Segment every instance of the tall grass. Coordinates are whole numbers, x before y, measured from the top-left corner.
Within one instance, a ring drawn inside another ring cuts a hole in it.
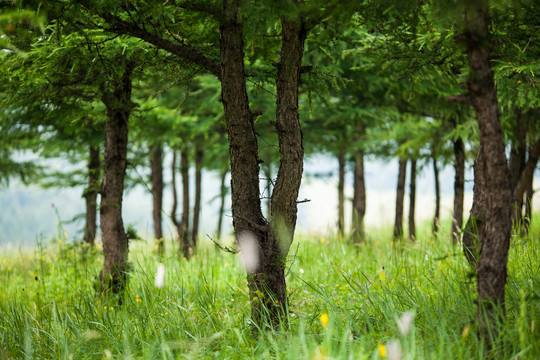
[[[540,222],[536,217],[528,237],[514,236],[511,247],[506,302],[506,319],[500,324],[495,346],[489,354],[476,335],[475,279],[460,251],[452,247],[448,236],[433,237],[427,227],[418,230],[418,241],[392,244],[390,231],[371,231],[367,245],[355,246],[331,237],[302,234],[297,236],[289,258],[287,273],[290,303],[289,327],[284,331],[255,333],[249,321],[250,312],[245,275],[237,256],[219,251],[211,244],[203,244],[190,262],[172,256],[161,258],[153,253],[154,243],[134,242],[130,245],[130,264],[129,282],[121,307],[115,299],[95,297],[94,285],[103,261],[102,250],[72,244],[65,233],[45,246],[38,243],[35,249],[4,252],[0,256],[0,359],[213,359],[376,359],[398,355],[403,359],[483,359],[488,356],[504,359],[540,359]],[[159,262],[166,266],[165,286],[157,288],[153,282]],[[398,326],[404,314],[412,314],[415,318],[408,332]]]

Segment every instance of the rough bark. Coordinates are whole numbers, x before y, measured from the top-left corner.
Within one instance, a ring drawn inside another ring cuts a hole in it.
[[[163,193],[163,173],[162,144],[158,143],[154,143],[150,148],[151,188],[151,192],[153,200],[153,214],[154,238],[158,247],[158,254],[164,254],[164,242],[162,228],[162,215]]]
[[[218,217],[218,222],[216,232],[216,236],[219,240],[221,238],[222,228],[222,224],[224,212],[225,205],[226,191],[227,190],[225,182],[227,174],[228,174],[228,170],[223,170],[221,174],[220,181],[220,205]]]
[[[440,200],[441,202],[440,193],[440,189],[439,170],[436,156],[433,153],[432,157],[433,163],[434,178],[435,186],[435,212],[433,220],[433,224],[432,229],[434,234],[437,234],[439,229],[440,207]]]
[[[489,15],[489,0],[480,0],[472,2],[465,2],[465,37],[467,45],[468,60],[471,74],[467,85],[471,102],[475,109],[479,126],[479,136],[481,151],[485,159],[485,195],[486,199],[485,228],[480,234],[481,249],[477,265],[478,315],[481,335],[487,343],[491,344],[491,335],[496,334],[497,316],[504,313],[504,304],[508,254],[512,226],[511,213],[512,193],[510,183],[510,176],[505,151],[505,146],[502,128],[499,118],[498,100],[492,70],[490,66]]]
[[[451,227],[451,234],[453,245],[456,246],[460,238],[462,230],[463,222],[464,194],[464,185],[465,163],[465,151],[464,144],[461,138],[459,138],[454,141],[454,166],[455,170],[454,189],[453,215],[453,219]]]
[[[180,171],[182,182],[182,214],[181,218],[179,239],[180,243],[180,250],[184,258],[189,259],[193,251],[191,247],[189,232],[190,203],[189,194],[189,161],[187,151],[185,149],[180,152]]]
[[[403,234],[403,213],[404,199],[405,187],[406,171],[407,159],[399,159],[399,165],[397,186],[396,195],[396,206],[394,228],[394,240],[402,239]]]
[[[337,224],[338,230],[338,234],[342,237],[344,234],[344,216],[345,218],[344,206],[345,198],[344,193],[345,171],[345,155],[342,151],[338,155],[338,220]]]
[[[365,184],[364,161],[364,149],[358,149],[355,153],[354,159],[355,163],[353,193],[353,205],[352,223],[353,227],[352,229],[353,243],[359,243],[365,241],[364,218],[366,210],[366,191]]]
[[[284,266],[283,260],[277,262],[272,246],[275,241],[270,233],[270,228],[262,213],[259,191],[259,161],[256,135],[246,89],[244,63],[243,40],[243,27],[238,18],[239,0],[224,0],[222,4],[223,12],[223,20],[220,26],[221,90],[228,138],[231,169],[231,199],[234,231],[241,250],[243,242],[251,243],[250,247],[256,260],[253,267],[246,267],[253,321],[260,325],[264,313],[263,304],[268,306],[270,313],[274,307],[269,295],[274,296],[279,303],[286,302],[285,279],[275,279],[276,267]]]
[[[197,245],[199,226],[199,221],[201,205],[201,193],[202,189],[201,185],[202,181],[202,164],[204,152],[201,149],[197,148],[195,152],[195,156],[194,160],[195,164],[195,195],[193,213],[192,232],[191,239],[191,243],[194,249],[196,249]]]
[[[410,164],[410,177],[409,200],[410,198],[409,205],[409,212],[408,216],[409,228],[409,238],[414,241],[416,240],[415,214],[416,187],[416,166],[417,160],[414,158],[412,158]]]
[[[86,207],[86,215],[84,241],[88,244],[92,246],[94,245],[96,235],[97,207],[97,196],[99,191],[100,183],[101,164],[99,150],[98,146],[91,145],[89,149],[88,176],[88,185],[83,195],[85,199]]]
[[[104,258],[104,266],[100,274],[101,292],[111,290],[115,293],[121,292],[125,286],[128,251],[128,240],[124,228],[122,218],[122,200],[126,167],[128,132],[128,121],[133,105],[131,101],[131,69],[128,65],[121,78],[115,82],[112,91],[105,89],[102,96],[102,100],[107,110],[105,147],[104,156],[104,168],[101,192],[100,219]]]

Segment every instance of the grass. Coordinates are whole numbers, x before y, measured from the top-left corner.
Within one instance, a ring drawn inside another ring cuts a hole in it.
[[[121,306],[115,301],[95,297],[94,283],[103,261],[101,249],[92,250],[71,243],[65,232],[47,246],[39,244],[34,248],[5,252],[0,257],[0,359],[273,359],[391,359],[398,351],[401,359],[484,359],[488,354],[476,334],[475,282],[463,256],[451,246],[448,236],[432,237],[427,226],[419,230],[417,243],[406,242],[392,246],[390,231],[370,231],[368,244],[357,246],[333,238],[299,233],[291,250],[287,272],[290,303],[290,326],[288,330],[254,334],[249,323],[250,312],[245,275],[237,255],[221,252],[211,244],[203,244],[190,262],[172,256],[161,259],[153,254],[153,243],[133,242],[131,246],[129,284]],[[491,356],[497,359],[540,359],[540,219],[536,218],[528,238],[514,236],[511,247],[506,300],[506,319],[501,323]],[[166,265],[165,287],[155,288],[154,278],[159,261]],[[415,316],[408,332],[400,330],[400,321],[411,315]]]

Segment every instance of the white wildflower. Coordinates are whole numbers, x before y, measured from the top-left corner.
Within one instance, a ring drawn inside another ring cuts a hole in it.
[[[408,311],[408,312],[403,313],[399,320],[398,321],[398,329],[401,335],[405,336],[410,332],[415,315],[413,312]]]
[[[159,262],[157,269],[155,279],[155,286],[159,288],[162,288],[164,284],[165,268],[164,264],[160,263]]]

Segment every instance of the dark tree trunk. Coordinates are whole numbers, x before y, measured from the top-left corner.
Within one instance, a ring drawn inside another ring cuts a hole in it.
[[[162,144],[158,143],[154,143],[150,148],[151,185],[151,190],[153,201],[153,214],[154,234],[154,238],[158,247],[158,254],[164,254],[164,242],[162,230],[162,215],[163,193],[163,173]]]
[[[435,192],[435,212],[433,220],[433,224],[432,228],[434,234],[437,234],[439,229],[440,207],[440,191],[439,170],[436,156],[432,153],[433,167],[434,172]]]
[[[122,201],[126,168],[128,133],[128,121],[133,105],[131,101],[131,67],[128,65],[121,79],[114,84],[115,88],[111,92],[107,89],[103,92],[102,100],[107,109],[105,148],[104,155],[104,169],[101,193],[100,218],[104,258],[104,267],[100,274],[101,292],[111,290],[115,293],[119,293],[124,289],[126,278],[126,269],[128,254],[128,240],[123,226],[122,215]]]
[[[399,163],[398,178],[396,196],[396,207],[394,229],[394,240],[398,240],[402,238],[403,234],[403,215],[404,197],[405,189],[406,171],[407,159],[399,159]]]
[[[271,198],[273,181],[272,176],[272,168],[270,163],[267,164],[267,165],[263,167],[263,169],[266,179],[267,183],[266,184],[266,194],[267,202],[266,200],[267,210],[267,217],[269,218],[271,214]]]
[[[222,228],[222,221],[224,213],[226,194],[227,189],[226,186],[225,182],[228,171],[229,170],[223,170],[221,174],[220,187],[220,205],[218,217],[218,221],[216,233],[217,238],[219,239],[221,238]]]
[[[533,182],[532,179],[527,189],[526,195],[525,210],[525,217],[524,222],[525,230],[528,234],[532,216],[532,203],[534,192],[533,186]]]
[[[366,210],[366,195],[364,169],[364,149],[358,149],[355,153],[355,163],[354,178],[353,207],[352,222],[353,226],[352,233],[354,243],[359,243],[365,241],[364,222],[364,218]]]
[[[245,80],[243,41],[243,27],[238,18],[239,0],[224,0],[222,4],[223,8],[223,18],[220,29],[221,85],[223,104],[228,136],[231,170],[231,192],[233,223],[237,241],[241,250],[250,247],[255,254],[246,254],[255,257],[254,266],[246,267],[251,303],[253,322],[262,325],[263,305],[268,305],[268,312],[276,313],[270,296],[260,296],[261,293],[271,295],[280,303],[286,303],[285,277],[276,277],[280,266],[284,266],[283,261],[275,262],[276,257],[271,245],[276,242],[271,236],[268,224],[262,213],[259,191],[259,164],[257,140],[252,115],[249,106]],[[254,242],[250,245],[243,245]]]
[[[202,179],[202,169],[203,151],[197,148],[195,152],[195,195],[193,213],[192,233],[191,240],[191,244],[195,250],[197,246],[198,234],[199,222],[201,203],[201,193],[202,189],[201,185]]]
[[[338,229],[338,233],[342,238],[344,234],[344,214],[345,216],[344,207],[345,198],[344,193],[345,171],[345,154],[341,152],[338,155],[338,220],[337,225]]]
[[[462,231],[463,221],[464,195],[464,185],[465,163],[465,152],[463,140],[459,138],[454,141],[454,166],[455,170],[454,189],[453,219],[451,227],[451,233],[453,245],[456,246],[459,240]]]
[[[409,238],[414,241],[416,240],[415,214],[416,187],[416,165],[417,161],[416,158],[412,158],[410,164],[410,187],[409,196],[410,200],[409,205],[409,215],[408,219],[409,225]]]
[[[172,177],[171,184],[173,200],[170,217],[176,229],[178,237],[179,243],[179,249],[182,249],[181,245],[182,233],[182,223],[178,220],[177,216],[178,200],[178,196],[176,184],[177,158],[177,151],[173,149],[173,157],[171,165],[171,171]]]
[[[101,164],[99,151],[99,147],[91,145],[89,149],[88,176],[88,186],[83,195],[86,203],[86,217],[84,239],[86,243],[93,247],[96,235],[97,207],[97,195],[99,191],[100,183]]]
[[[474,165],[474,176],[473,203],[470,211],[469,218],[465,226],[463,234],[463,251],[466,258],[472,266],[476,266],[481,248],[481,239],[485,237],[483,234],[486,224],[487,194],[485,193],[486,185],[486,167],[484,155],[480,147],[477,154]]]
[[[189,199],[189,161],[188,157],[187,150],[182,150],[180,154],[181,155],[180,162],[180,170],[182,181],[182,215],[180,225],[180,250],[182,253],[184,258],[189,259],[193,251],[191,247],[189,233],[190,200]]]
[[[502,128],[499,118],[498,100],[492,71],[490,66],[489,13],[489,0],[465,2],[466,9],[465,18],[465,37],[467,44],[468,59],[471,73],[467,86],[470,100],[476,111],[479,128],[480,151],[485,159],[485,187],[484,192],[486,200],[485,219],[485,228],[480,233],[481,249],[477,265],[478,315],[481,335],[488,344],[492,344],[490,335],[496,335],[497,315],[504,311],[505,288],[507,273],[508,252],[512,227],[511,210],[512,196],[509,171],[505,151],[505,146]]]
[[[527,189],[532,182],[535,169],[539,159],[540,155],[540,138],[538,138],[534,145],[530,149],[529,153],[529,157],[521,172],[519,178],[515,184],[513,190],[513,205],[514,203],[513,220],[514,224],[520,224],[522,215],[523,201],[524,195]]]

